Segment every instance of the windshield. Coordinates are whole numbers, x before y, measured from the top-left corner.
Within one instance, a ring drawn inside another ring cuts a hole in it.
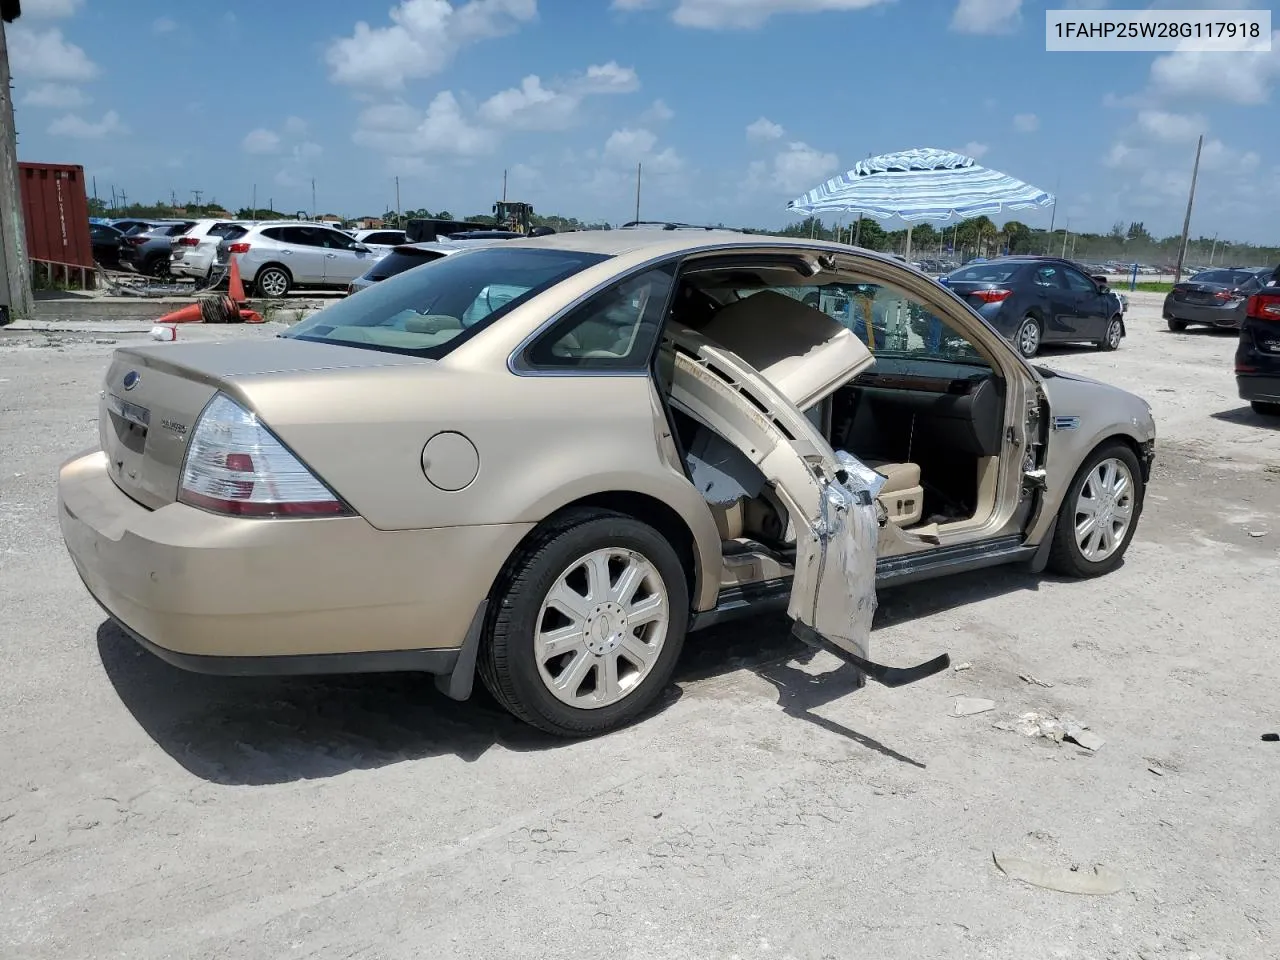
[[[286,337],[437,358],[444,356],[459,342],[507,312],[567,278],[608,258],[602,255],[572,251],[502,247],[466,251],[441,258],[376,284],[357,295],[336,303],[288,330]]]
[[[1190,278],[1192,282],[1218,284],[1230,287],[1240,286],[1254,277],[1253,272],[1225,270],[1211,270],[1196,274]]]
[[[985,263],[965,267],[948,274],[946,278],[948,282],[1005,283],[1011,278],[1020,265],[1015,265],[992,263]]]

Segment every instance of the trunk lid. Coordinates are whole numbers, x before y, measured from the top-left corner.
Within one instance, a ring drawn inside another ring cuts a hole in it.
[[[1229,292],[1231,288],[1223,284],[1187,281],[1175,284],[1173,288],[1173,296],[1175,301],[1197,304],[1217,304],[1223,301],[1216,295],[1220,293]]]
[[[944,286],[951,290],[961,299],[977,311],[993,302],[981,296],[983,292],[995,290],[1007,290],[1012,289],[1004,284],[993,282],[961,281],[945,280]]]
[[[187,443],[202,410],[220,389],[234,393],[234,382],[243,378],[276,375],[319,375],[341,369],[434,363],[420,358],[283,338],[252,342],[165,344],[117,348],[105,377],[99,411],[99,436],[115,484],[132,498],[153,510],[175,501]]]

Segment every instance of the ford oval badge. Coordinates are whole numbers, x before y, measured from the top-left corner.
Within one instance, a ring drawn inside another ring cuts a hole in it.
[[[126,391],[134,389],[140,380],[140,374],[136,371],[129,371],[123,378],[123,386]]]

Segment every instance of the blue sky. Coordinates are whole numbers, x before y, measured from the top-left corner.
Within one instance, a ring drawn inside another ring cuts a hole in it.
[[[21,160],[82,163],[104,196],[123,188],[132,200],[189,199],[194,188],[234,209],[252,198],[287,211],[310,209],[313,176],[320,214],[373,215],[393,205],[398,174],[403,207],[447,208],[458,216],[488,210],[509,170],[509,195],[545,212],[619,222],[632,216],[636,162],[644,163],[643,217],[760,225],[787,223],[785,202],[867,155],[924,146],[958,150],[1060,196],[1056,224],[1104,232],[1116,220],[1142,220],[1157,235],[1179,231],[1197,134],[1207,134],[1192,234],[1280,243],[1280,125],[1275,121],[1280,77],[1280,31],[1270,54],[1045,53],[1044,4],[1025,0],[263,0],[179,5],[160,0],[23,0],[23,16],[8,32]],[[1250,6],[1246,0],[1161,1],[1157,7]],[[1046,227],[1049,211],[1018,216]]]

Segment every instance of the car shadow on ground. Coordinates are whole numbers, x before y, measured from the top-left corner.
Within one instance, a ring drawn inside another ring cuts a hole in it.
[[[108,619],[97,628],[97,646],[106,674],[125,706],[148,735],[187,771],[209,782],[232,785],[263,785],[334,776],[350,771],[449,754],[473,763],[494,746],[516,751],[552,749],[573,742],[546,735],[508,715],[477,682],[472,700],[456,703],[437,692],[431,678],[420,674],[381,674],[314,677],[225,677],[194,674],[176,668],[146,652]],[[749,670],[774,685],[783,711],[901,762],[922,768],[920,761],[811,711],[856,691],[862,685],[858,671],[845,665],[821,674],[805,671],[816,652],[792,636],[786,616],[768,615],[716,627],[690,635],[673,683],[647,712],[650,717],[674,705],[689,686],[741,670]],[[876,616],[876,627],[903,623],[952,607],[1019,590],[1035,589],[1040,578],[1013,567],[957,575],[944,580],[886,591]]]
[[[1275,430],[1280,430],[1280,416],[1275,416],[1260,414],[1254,411],[1248,404],[1239,407],[1210,414],[1211,418],[1221,421],[1249,426],[1268,428]]]

